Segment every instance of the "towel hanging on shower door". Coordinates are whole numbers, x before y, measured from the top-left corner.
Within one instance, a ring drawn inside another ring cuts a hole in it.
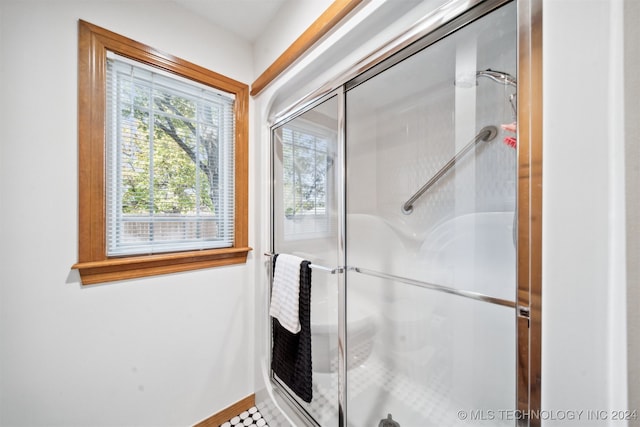
[[[312,402],[312,370],[311,347],[310,312],[311,300],[311,270],[309,261],[303,260],[300,264],[298,306],[300,329],[299,333],[292,333],[283,326],[276,317],[272,317],[272,328],[273,342],[271,367],[275,375],[305,402]],[[274,258],[274,273],[277,268],[278,257],[277,254]]]
[[[274,273],[269,314],[273,317],[279,320],[280,324],[292,333],[297,334],[301,328],[299,318],[300,265],[304,260],[297,256],[286,254],[280,254],[275,257]]]

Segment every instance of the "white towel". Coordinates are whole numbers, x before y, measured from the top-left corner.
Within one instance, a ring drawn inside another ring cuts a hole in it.
[[[300,332],[301,328],[299,317],[299,298],[300,276],[300,266],[303,259],[292,255],[284,254],[279,254],[276,260],[270,307],[269,313],[272,317],[277,318],[282,326],[294,334]]]

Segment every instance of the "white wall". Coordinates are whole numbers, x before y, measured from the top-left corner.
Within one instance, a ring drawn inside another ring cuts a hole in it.
[[[627,272],[628,289],[627,294],[627,323],[629,378],[640,378],[640,309],[640,287],[636,284],[640,283],[640,193],[637,188],[640,178],[640,123],[637,119],[640,115],[640,105],[637,100],[640,96],[640,75],[637,71],[640,67],[640,27],[636,26],[640,19],[640,3],[635,0],[626,0],[624,9],[625,51],[625,125],[626,159],[625,171],[627,175],[627,257],[628,261]],[[640,381],[629,380],[629,408],[640,408]],[[640,418],[629,425],[636,427],[640,427]]]
[[[283,5],[275,16],[273,20],[254,44],[254,71],[256,77],[266,70],[333,2],[333,0],[288,0]]]
[[[82,288],[77,273],[69,269],[77,260],[77,20],[81,18],[249,84],[253,79],[252,46],[166,1],[131,1],[1,0],[0,5],[0,112],[0,204],[0,293],[1,315],[0,424],[8,426],[183,426],[193,424],[253,392],[253,253],[247,264]],[[250,245],[255,232],[253,213],[250,219]]]
[[[551,411],[566,410],[626,410],[626,368],[624,176],[624,98],[619,86],[622,81],[622,3],[614,0],[545,0],[543,16],[543,77],[544,81],[543,146],[543,262],[542,387],[543,409]],[[579,425],[627,425],[623,422],[611,420],[611,412],[606,420],[582,418]],[[543,426],[575,425],[575,421],[549,420]]]

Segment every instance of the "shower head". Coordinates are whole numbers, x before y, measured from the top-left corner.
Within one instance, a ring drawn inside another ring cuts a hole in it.
[[[480,70],[475,72],[475,79],[473,73],[461,73],[457,75],[454,81],[454,86],[461,88],[471,88],[478,85],[478,80],[480,77],[484,77],[505,86],[512,86],[517,90],[517,79],[511,75],[505,72],[488,69],[484,70]],[[517,115],[516,98],[516,93],[509,94],[509,102],[513,111],[514,119]]]
[[[483,77],[489,78],[495,82],[506,85],[517,87],[517,79],[511,75],[507,73],[499,71],[496,71],[489,69],[476,72],[476,78]]]
[[[476,84],[478,78],[482,77],[486,77],[495,82],[500,84],[512,86],[517,89],[517,79],[511,75],[505,72],[486,69],[487,70],[476,71]],[[517,116],[516,95],[517,94],[513,93],[509,96],[509,102],[513,111],[514,120]]]

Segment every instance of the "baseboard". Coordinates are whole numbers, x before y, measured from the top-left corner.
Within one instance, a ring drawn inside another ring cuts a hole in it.
[[[252,394],[237,402],[217,413],[198,423],[193,427],[218,427],[225,422],[238,415],[242,412],[254,406],[255,406],[255,394]]]

